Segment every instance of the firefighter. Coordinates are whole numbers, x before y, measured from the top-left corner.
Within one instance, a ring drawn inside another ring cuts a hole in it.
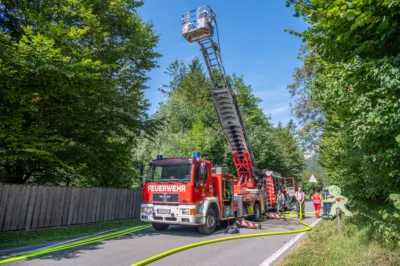
[[[328,186],[325,186],[323,191],[322,194],[323,212],[322,218],[328,218],[330,214],[330,211],[332,204],[333,203],[328,200],[332,197],[329,195]]]
[[[321,196],[318,189],[317,190],[316,188],[315,193],[312,197],[312,200],[314,205],[315,213],[317,218],[320,218],[321,199]]]
[[[208,23],[207,16],[208,12],[205,10],[203,10],[203,11],[199,13],[199,18],[197,22],[197,27],[198,29],[203,28],[209,26],[207,25]]]
[[[200,11],[200,18],[206,18],[208,14],[209,13],[205,10],[204,9],[201,13]]]
[[[277,211],[282,213],[284,204],[285,204],[285,197],[283,193],[282,194],[281,190],[278,190],[277,197],[277,203],[278,201],[277,208],[278,210]]]
[[[302,192],[302,187],[299,186],[297,192],[295,192],[295,197],[297,201],[297,208],[298,218],[300,218],[300,207],[301,205],[302,212],[302,216],[304,219],[304,203],[305,195],[303,191]]]

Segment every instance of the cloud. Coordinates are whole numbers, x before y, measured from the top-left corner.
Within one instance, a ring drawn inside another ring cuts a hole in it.
[[[277,90],[261,90],[256,91],[253,91],[253,93],[254,95],[262,100],[265,100],[274,98],[283,94],[281,91]]]
[[[280,122],[284,123],[285,124],[291,119],[292,119],[291,115],[290,104],[288,101],[284,101],[280,102],[274,103],[270,105],[261,104],[260,108],[261,107],[265,115],[270,116],[271,118],[271,122],[275,125],[276,125]]]
[[[280,115],[284,113],[288,113],[286,112],[290,110],[290,108],[289,104],[286,104],[286,105],[271,109],[265,109],[264,107],[264,112],[271,115],[273,118],[274,114],[275,116]]]

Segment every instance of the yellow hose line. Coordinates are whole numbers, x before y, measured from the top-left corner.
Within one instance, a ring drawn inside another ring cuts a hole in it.
[[[93,243],[102,241],[132,233],[151,227],[151,225],[142,225],[131,228],[114,232],[108,234],[79,241],[50,248],[38,251],[25,254],[19,256],[13,257],[6,259],[0,260],[0,264],[4,264],[28,258],[46,254],[58,251],[72,248]]]
[[[132,266],[140,266],[145,265],[173,254],[189,249],[205,245],[215,243],[226,241],[255,237],[268,236],[276,235],[291,234],[304,232],[312,230],[312,226],[302,221],[302,213],[300,207],[300,218],[298,222],[307,227],[305,229],[289,230],[290,231],[271,232],[242,235],[229,237],[215,239],[199,242],[183,246],[167,251],[146,259],[131,265]]]
[[[308,216],[316,216],[315,213],[316,212],[305,212],[304,214]],[[297,212],[284,212],[284,214],[297,215]]]

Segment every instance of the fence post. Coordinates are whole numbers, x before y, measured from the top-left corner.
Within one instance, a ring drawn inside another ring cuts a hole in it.
[[[338,207],[336,210],[337,213],[338,227],[339,232],[341,232],[342,228],[342,212],[340,208]]]

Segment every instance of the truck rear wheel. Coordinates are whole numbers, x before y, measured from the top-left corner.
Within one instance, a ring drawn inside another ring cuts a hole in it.
[[[251,218],[253,219],[251,220],[257,221],[255,222],[261,221],[261,209],[259,204],[257,203],[255,203],[254,208],[254,214]]]
[[[202,225],[198,226],[198,230],[201,234],[208,235],[212,234],[215,230],[217,222],[215,211],[211,208],[210,207],[207,211],[206,216],[206,220],[204,225]]]
[[[153,228],[158,231],[163,231],[168,229],[169,225],[170,224],[158,223],[152,223]]]

